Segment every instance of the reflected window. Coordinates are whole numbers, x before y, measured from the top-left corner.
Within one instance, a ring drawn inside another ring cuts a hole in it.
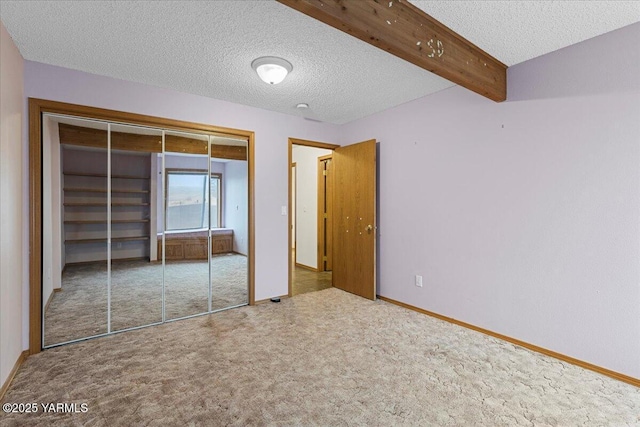
[[[167,210],[166,214],[167,230],[187,230],[208,228],[210,223],[211,228],[220,228],[221,224],[221,189],[221,174],[211,174],[209,181],[210,187],[210,198],[207,183],[207,173],[198,171],[167,171],[166,195],[167,199]]]

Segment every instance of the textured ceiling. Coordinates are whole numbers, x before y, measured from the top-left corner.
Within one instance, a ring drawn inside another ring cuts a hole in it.
[[[623,1],[613,0],[603,1],[581,0],[531,1],[500,0],[496,1],[410,1],[415,5],[463,36],[508,66],[514,65],[622,27],[640,21],[640,1]]]
[[[338,124],[345,123],[452,86],[450,82],[443,79],[273,1],[194,1],[190,2],[88,1],[0,1],[0,17],[25,59],[158,86]],[[640,3],[628,1],[535,1],[413,1],[416,5],[509,66],[640,20]],[[276,86],[269,86],[260,80],[250,66],[252,59],[266,55],[283,57],[293,64],[294,69],[284,82]],[[304,111],[294,108],[300,102],[308,103],[311,107]]]

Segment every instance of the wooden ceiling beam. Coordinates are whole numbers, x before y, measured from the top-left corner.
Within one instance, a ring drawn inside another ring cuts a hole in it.
[[[497,102],[506,101],[506,72],[507,66],[433,18],[406,0],[277,0],[281,3],[388,52],[459,85]]]
[[[60,143],[62,144],[107,149],[107,131],[98,129],[76,126],[60,123],[59,128]],[[111,149],[119,150],[154,153],[162,153],[162,140],[160,135],[144,135],[111,131]],[[202,140],[168,134],[170,135],[165,135],[165,153],[207,154],[207,142]],[[236,160],[247,160],[247,150],[245,146],[211,144],[211,157],[216,158]]]

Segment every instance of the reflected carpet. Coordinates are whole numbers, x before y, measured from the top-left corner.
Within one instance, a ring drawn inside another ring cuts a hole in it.
[[[174,319],[208,311],[209,276],[212,284],[212,310],[248,303],[247,258],[236,253],[212,256],[210,276],[207,261],[177,261],[167,262],[165,272],[165,303],[166,319]],[[107,333],[107,269],[105,264],[68,265],[62,277],[62,291],[54,293],[45,314],[45,346],[67,341]],[[115,331],[162,321],[162,295],[163,273],[162,264],[138,260],[113,263],[111,275],[111,329]]]

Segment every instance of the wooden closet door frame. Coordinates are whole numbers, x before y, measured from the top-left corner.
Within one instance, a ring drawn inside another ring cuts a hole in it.
[[[42,349],[42,194],[42,115],[47,113],[73,116],[132,125],[147,126],[170,130],[190,132],[200,132],[220,136],[235,136],[247,139],[248,184],[248,247],[248,281],[249,305],[255,305],[255,247],[254,178],[254,155],[255,133],[251,131],[228,128],[205,124],[151,116],[35,98],[28,98],[29,108],[29,354],[39,353]]]

